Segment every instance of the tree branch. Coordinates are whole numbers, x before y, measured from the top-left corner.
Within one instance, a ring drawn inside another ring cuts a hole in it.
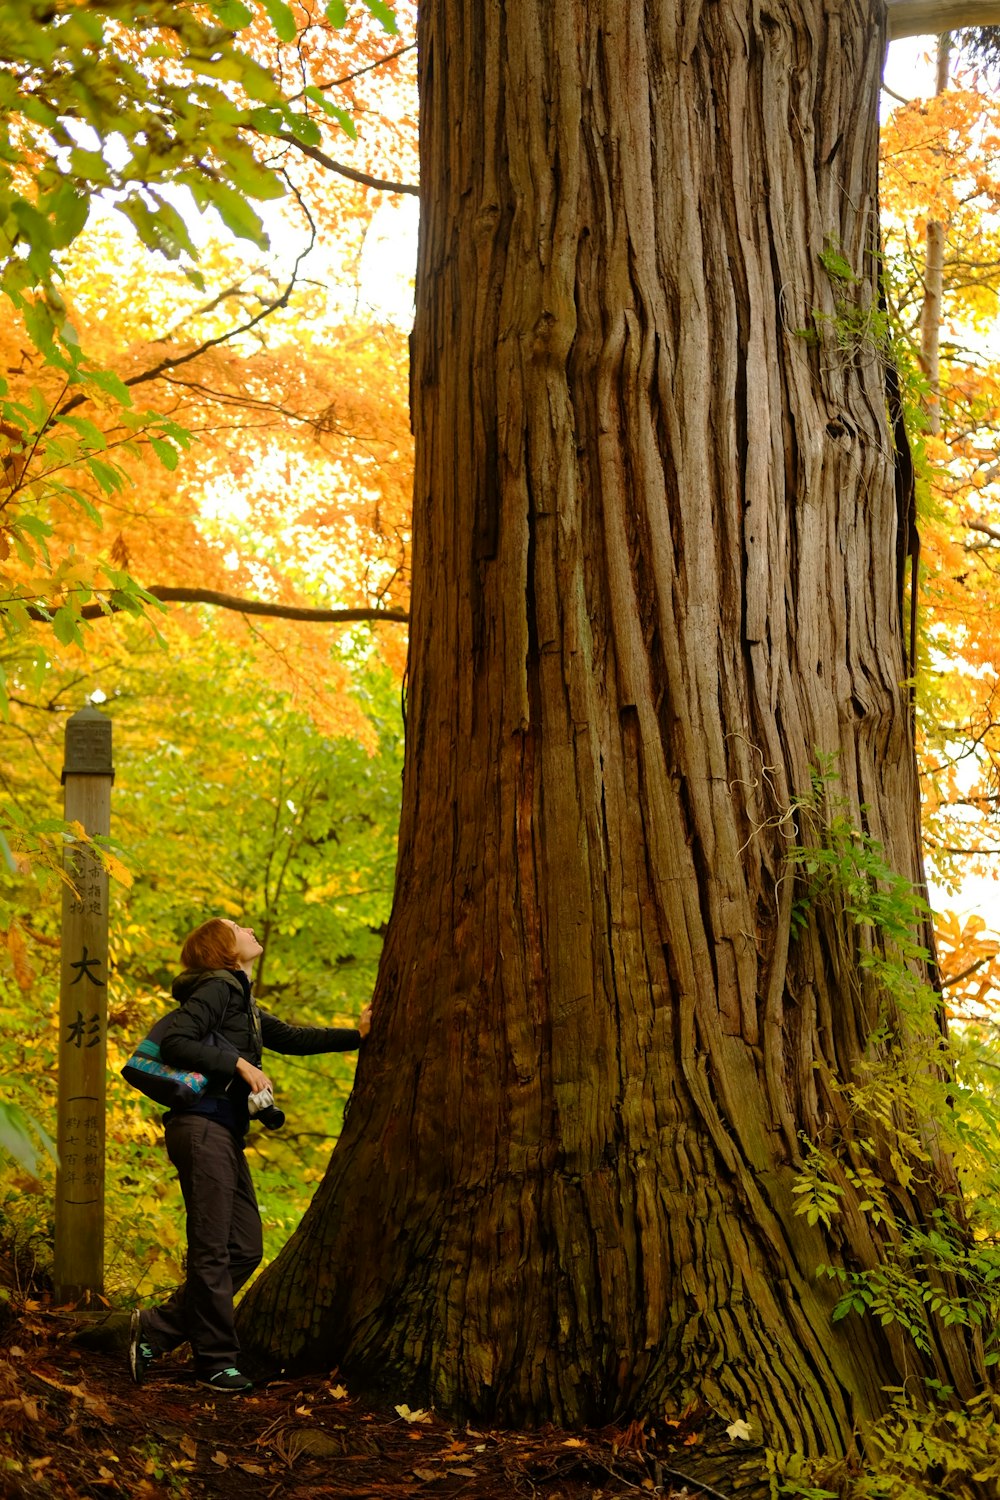
[[[942,976],[940,980],[941,988],[951,987],[969,976],[980,968],[989,963],[994,955],[987,955],[974,961],[958,973],[947,978]]]
[[[889,39],[894,40],[917,35],[936,35],[950,31],[1000,25],[1000,0],[886,0]]]
[[[419,186],[378,178],[357,170],[337,161],[318,148],[305,143],[288,133],[278,132],[268,138],[276,139],[296,148],[325,168],[358,183],[378,190],[419,196]]]
[[[416,48],[416,42],[400,46],[397,50],[370,64],[361,67],[341,77],[332,80],[319,82],[317,86],[324,90],[343,86],[354,79],[385,65]]]
[[[379,622],[408,624],[409,614],[402,609],[361,607],[357,608],[325,608],[289,605],[249,599],[208,589],[165,586],[151,586],[144,591],[162,603],[201,603],[250,615],[323,623]],[[79,617],[85,619],[97,619],[122,611],[122,607],[108,599],[102,604],[87,604],[80,608]],[[26,610],[30,619],[47,622],[51,613],[35,606]]]
[[[986,535],[995,541],[1000,542],[1000,529],[986,522],[975,520],[969,520],[965,523],[968,529]]]
[[[329,623],[345,623],[363,621],[386,621],[396,623],[408,623],[408,612],[398,609],[352,608],[335,609],[288,605],[244,598],[206,589],[163,586],[151,586],[146,591],[161,602],[188,603],[202,603],[246,614],[305,621]],[[95,605],[84,606],[80,611],[81,617],[92,619],[105,615],[112,606]]]
[[[310,220],[311,234],[309,244],[296,258],[289,281],[284,290],[276,297],[262,302],[260,310],[242,324],[204,341],[195,348],[180,355],[166,357],[153,367],[129,377],[122,382],[129,388],[157,378],[168,370],[174,369],[199,357],[210,349],[251,330],[271,313],[286,307],[296,286],[300,263],[313,248],[316,236],[315,227]],[[46,426],[91,398],[87,392],[81,392],[62,404],[50,419]]]

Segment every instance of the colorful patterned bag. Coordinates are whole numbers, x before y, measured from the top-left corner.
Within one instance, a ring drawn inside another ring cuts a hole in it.
[[[160,1045],[176,1013],[172,1012],[155,1023],[147,1036],[137,1047],[120,1072],[128,1083],[161,1105],[168,1108],[185,1108],[196,1102],[208,1086],[209,1076],[196,1071],[185,1071],[172,1067],[161,1060]],[[223,1038],[211,1033],[206,1039],[211,1045],[230,1050],[236,1050]]]

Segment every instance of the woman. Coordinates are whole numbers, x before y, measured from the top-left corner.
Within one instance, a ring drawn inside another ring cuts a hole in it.
[[[180,1006],[160,1046],[162,1059],[171,1066],[207,1074],[210,1086],[193,1105],[165,1115],[166,1150],[178,1174],[186,1208],[187,1234],[186,1280],[160,1307],[132,1314],[129,1351],[132,1378],[140,1384],[154,1358],[187,1341],[192,1345],[198,1381],[219,1393],[238,1394],[250,1391],[253,1385],[239,1370],[233,1299],[263,1258],[261,1220],[242,1144],[249,1125],[249,1096],[272,1087],[261,1067],[262,1047],[295,1056],[357,1049],[370,1029],[370,1006],[365,1007],[356,1030],[289,1026],[258,1008],[251,989],[253,964],[263,950],[250,928],[215,917],[198,927],[184,943],[180,957],[184,970],[171,989]]]

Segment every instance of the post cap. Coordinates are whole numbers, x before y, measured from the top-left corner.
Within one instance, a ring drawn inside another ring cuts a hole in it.
[[[68,775],[106,775],[113,779],[114,773],[112,762],[112,720],[94,707],[88,706],[73,714],[67,722],[65,732],[65,762],[62,776],[63,782]]]

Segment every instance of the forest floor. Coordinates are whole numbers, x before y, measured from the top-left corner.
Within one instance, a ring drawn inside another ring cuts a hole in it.
[[[571,1432],[548,1428],[523,1433],[455,1428],[434,1415],[398,1407],[380,1411],[355,1400],[335,1375],[267,1382],[247,1397],[216,1397],[195,1383],[189,1364],[165,1358],[138,1388],[130,1379],[126,1358],[127,1316],[113,1312],[81,1332],[81,1318],[37,1300],[0,1303],[0,1496],[42,1500],[74,1500],[118,1496],[151,1500],[311,1500],[406,1500],[417,1495],[432,1500],[603,1500],[629,1495],[729,1499],[730,1494],[689,1476],[706,1454],[704,1418],[650,1432],[642,1427]]]

